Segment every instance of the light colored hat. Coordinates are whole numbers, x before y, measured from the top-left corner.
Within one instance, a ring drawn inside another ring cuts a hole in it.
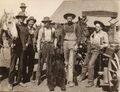
[[[42,23],[48,22],[52,22],[52,19],[51,21],[49,17],[44,17],[44,20],[43,18]]]
[[[26,22],[28,23],[31,19],[32,21],[33,19],[34,23],[36,23],[36,19],[32,16],[30,16]]]

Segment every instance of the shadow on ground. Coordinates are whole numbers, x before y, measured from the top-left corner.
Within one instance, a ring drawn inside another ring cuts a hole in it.
[[[9,69],[10,68],[4,67],[0,67],[0,81],[1,81],[7,78],[8,77]]]

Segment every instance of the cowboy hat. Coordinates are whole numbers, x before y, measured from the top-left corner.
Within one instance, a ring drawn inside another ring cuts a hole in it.
[[[33,22],[36,23],[36,19],[32,16],[31,16],[27,19],[26,23],[27,21],[27,23],[31,20],[35,21]]]
[[[99,24],[101,24],[99,25],[103,28],[106,26],[101,22],[96,20],[95,22],[94,20],[94,25]]]
[[[17,16],[15,17],[17,18],[24,17],[22,18],[27,18],[27,17],[24,12],[19,12]]]
[[[25,3],[21,3],[20,9],[21,8],[26,8],[27,7]]]
[[[43,18],[42,23],[48,22],[52,22],[52,19],[51,21],[49,17],[44,17],[44,20]]]
[[[66,20],[67,18],[67,17],[71,16],[73,19],[77,16],[76,15],[72,13],[67,13],[63,16]]]

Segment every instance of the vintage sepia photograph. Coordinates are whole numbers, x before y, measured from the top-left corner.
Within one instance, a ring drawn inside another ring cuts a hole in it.
[[[0,0],[0,92],[62,92],[120,92],[120,0]]]

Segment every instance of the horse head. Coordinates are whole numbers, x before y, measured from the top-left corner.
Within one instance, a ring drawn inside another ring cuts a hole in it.
[[[80,28],[82,31],[83,32],[89,31],[88,30],[87,26],[88,27],[87,25],[87,21],[88,21],[86,16],[82,16],[82,18],[80,17],[78,17],[78,19],[77,23]]]
[[[13,13],[9,13],[5,12],[2,18],[1,17],[2,30],[8,31],[7,32],[11,38],[17,38],[18,36],[18,35],[16,27],[16,18],[15,18]]]

